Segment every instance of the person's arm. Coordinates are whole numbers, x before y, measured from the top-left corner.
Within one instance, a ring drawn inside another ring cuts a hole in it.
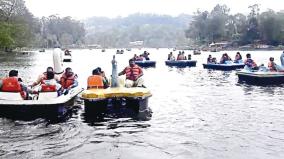
[[[2,87],[3,83],[1,79],[0,80],[0,90]]]
[[[43,75],[39,75],[37,79],[32,85],[32,87],[36,86],[36,85],[40,84],[41,81],[43,77],[41,76]]]
[[[119,73],[118,76],[124,75],[125,73],[125,69]]]

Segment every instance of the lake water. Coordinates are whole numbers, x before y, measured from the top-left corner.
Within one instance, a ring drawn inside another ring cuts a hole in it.
[[[44,119],[38,119],[30,121],[25,121],[0,118],[0,158],[67,158],[71,159],[84,158],[125,159],[142,158],[182,159],[195,158],[226,159],[230,158],[237,159],[249,158],[277,159],[284,158],[284,109],[283,86],[254,86],[238,83],[238,78],[235,71],[228,72],[205,70],[202,66],[209,54],[220,59],[222,52],[214,53],[204,52],[200,55],[193,55],[192,59],[197,59],[197,67],[180,69],[167,67],[164,62],[170,49],[144,49],[150,52],[150,58],[157,61],[156,68],[144,69],[145,84],[151,91],[153,95],[149,100],[149,105],[153,112],[151,120],[147,121],[136,121],[130,118],[113,118],[100,122],[90,123],[85,120],[83,107],[76,112],[67,121],[50,124]],[[20,75],[26,83],[30,83],[49,66],[52,66],[52,51],[48,49],[45,53],[17,54],[0,54],[0,77],[5,76],[10,69],[18,69]],[[99,66],[110,76],[111,70],[111,60],[116,51],[114,48],[103,53],[99,50],[72,50],[73,62],[69,63],[64,63],[65,67],[70,66],[78,74],[80,85],[85,89],[87,78],[93,69]],[[250,51],[257,64],[263,63],[267,65],[270,56],[275,57],[275,61],[279,63],[279,58],[282,51]],[[128,59],[132,57],[134,53],[141,54],[144,50],[133,50],[116,56],[118,63],[118,70],[121,71],[128,63]],[[236,51],[228,51],[229,56],[234,57]],[[242,52],[243,59],[247,52]],[[185,51],[186,55],[191,51]]]

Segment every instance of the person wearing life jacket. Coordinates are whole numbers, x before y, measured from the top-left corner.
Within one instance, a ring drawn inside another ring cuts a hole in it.
[[[9,77],[5,78],[1,80],[0,81],[0,90],[4,92],[20,92],[21,95],[23,99],[28,99],[28,92],[27,88],[22,82],[21,78],[18,77],[18,71],[16,70],[11,70],[9,73]]]
[[[46,80],[47,79],[46,75],[47,77],[47,72],[54,72],[53,68],[51,67],[47,67],[46,72],[45,72],[38,76],[37,80],[34,82],[33,81],[32,87],[36,86],[37,85],[41,84],[42,79],[43,80]],[[58,82],[61,80],[57,77],[59,76],[54,75],[54,79]]]
[[[70,67],[67,67],[65,70],[65,71],[60,79],[60,83],[63,89],[70,90],[70,89],[75,87],[79,85],[78,84],[77,78],[78,78],[77,74],[74,73]]]
[[[92,75],[88,77],[87,82],[87,89],[104,89],[105,87],[104,83],[104,79],[103,76],[102,76],[99,68],[97,68],[92,71]]]
[[[268,67],[269,71],[274,72],[276,72],[277,71],[276,64],[274,61],[274,58],[272,57],[269,58]]]
[[[244,63],[246,66],[247,67],[251,69],[255,69],[254,70],[258,69],[257,65],[254,61],[254,60],[251,59],[251,54],[247,53],[249,54],[246,54],[246,58],[247,58],[244,62]]]
[[[144,81],[142,77],[143,76],[143,72],[141,68],[137,65],[135,63],[131,58],[129,61],[129,66],[126,67],[123,71],[118,74],[120,76],[125,74],[126,76],[125,86],[129,88],[130,87],[146,87],[143,85]]]
[[[41,84],[39,88],[39,92],[57,92],[59,96],[61,93],[60,94],[61,88],[61,86],[54,78],[55,75],[54,72],[52,72],[48,71],[46,74],[46,79],[42,79]]]

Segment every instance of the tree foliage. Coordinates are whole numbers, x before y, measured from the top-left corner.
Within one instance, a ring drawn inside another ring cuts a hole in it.
[[[258,3],[248,7],[251,11],[249,15],[246,16],[240,13],[233,15],[229,13],[230,9],[226,6],[216,5],[213,10],[209,13],[208,11],[201,12],[199,11],[194,15],[193,20],[190,24],[189,28],[186,31],[186,37],[189,38],[194,39],[196,43],[206,44],[213,42],[225,41],[238,42],[240,45],[245,44],[252,44],[257,42],[265,44],[276,45],[283,44],[284,34],[283,36],[284,27],[284,23],[283,12],[274,12],[272,9],[262,13],[259,13],[260,9]]]

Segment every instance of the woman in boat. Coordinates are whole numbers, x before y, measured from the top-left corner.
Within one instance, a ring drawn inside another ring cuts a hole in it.
[[[78,78],[77,74],[74,73],[70,67],[67,67],[65,70],[65,71],[61,77],[60,79],[60,83],[62,87],[64,94],[67,94],[69,90],[73,88],[78,86],[78,83],[77,78]]]
[[[28,99],[28,89],[22,82],[21,78],[18,77],[18,71],[16,70],[11,70],[9,73],[9,77],[3,78],[5,79],[0,80],[0,90],[4,92],[20,92],[22,98],[24,99]]]
[[[126,67],[123,71],[118,74],[120,76],[125,74],[126,76],[125,86],[129,88],[130,87],[144,87],[143,82],[144,84],[144,81],[142,77],[143,76],[143,72],[141,68],[137,65],[135,63],[131,58],[129,61],[129,66]]]
[[[246,54],[246,58],[247,58],[244,62],[245,66],[250,69],[257,70],[258,69],[257,65],[254,61],[254,60],[251,59],[251,54],[247,53],[249,54]]]
[[[62,93],[61,90],[62,90],[61,86],[54,78],[55,75],[54,72],[47,72],[46,75],[46,79],[43,79],[41,82],[41,84],[39,88],[39,92],[57,92],[59,97]]]
[[[274,58],[272,57],[269,58],[268,67],[269,71],[274,72],[276,72],[277,71],[276,64],[274,61]]]
[[[235,56],[234,64],[235,63],[242,63],[242,57],[240,53],[241,52],[237,52]]]

